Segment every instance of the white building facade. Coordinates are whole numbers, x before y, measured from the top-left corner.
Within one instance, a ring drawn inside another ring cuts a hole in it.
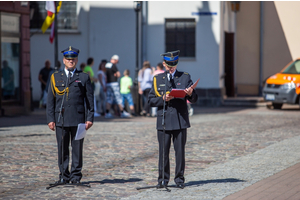
[[[148,2],[142,2],[142,6],[141,10],[138,14],[139,34],[138,57],[139,63],[138,67],[141,68],[143,61],[148,60],[154,68],[158,63],[163,61],[160,54],[172,50],[181,50],[179,65],[177,69],[181,71],[185,71],[191,74],[192,80],[195,81],[200,78],[197,88],[197,92],[199,95],[198,105],[220,105],[224,94],[224,29],[232,29],[232,15],[231,11],[226,14],[227,4],[223,2],[215,1],[204,2],[198,1],[173,1],[172,3],[168,1],[152,1]],[[125,69],[129,69],[131,78],[134,80],[136,71],[136,13],[134,9],[134,3],[131,1],[98,1],[80,1],[73,2],[76,6],[76,18],[72,29],[58,29],[58,51],[62,50],[70,46],[80,49],[79,60],[77,67],[79,70],[79,65],[90,57],[94,57],[94,63],[93,70],[96,73],[102,59],[110,60],[111,56],[115,54],[119,55],[120,59],[118,66],[121,75]],[[44,66],[45,60],[49,59],[53,68],[54,66],[54,44],[49,43],[50,27],[44,35],[37,29],[32,28],[30,41],[31,51],[31,69],[33,101],[39,101],[41,93],[40,84],[38,80],[38,76],[40,69]],[[64,13],[63,8],[60,14],[58,20],[65,20],[60,18]],[[60,52],[58,58],[62,63],[62,56]]]

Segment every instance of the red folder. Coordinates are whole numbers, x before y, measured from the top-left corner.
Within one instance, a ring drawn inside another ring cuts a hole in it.
[[[186,94],[185,89],[172,89],[172,90],[169,94],[170,96],[174,96],[176,98],[182,98],[186,96]],[[200,79],[200,78],[190,87],[194,89],[195,89]]]
[[[200,79],[200,78],[190,87],[194,89],[195,89]]]
[[[173,96],[177,98],[182,98],[186,96],[185,90],[183,89],[172,89],[170,93],[169,92],[169,96]]]

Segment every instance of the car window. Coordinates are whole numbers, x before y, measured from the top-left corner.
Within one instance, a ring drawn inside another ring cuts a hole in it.
[[[300,74],[300,60],[297,60],[294,62],[289,66],[281,73],[285,74]]]
[[[299,72],[300,74],[300,62],[295,62],[295,68],[298,74]]]

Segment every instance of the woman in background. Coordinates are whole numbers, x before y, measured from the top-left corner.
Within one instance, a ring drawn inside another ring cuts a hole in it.
[[[99,95],[98,108],[101,115],[103,116],[105,115],[106,103],[106,70],[105,66],[107,62],[107,60],[103,59],[105,60],[102,60],[99,66],[99,72],[98,70],[97,75],[100,85],[100,91]]]
[[[138,77],[139,93],[140,94],[143,96],[143,100],[144,104],[142,112],[140,114],[144,116],[150,116],[150,107],[148,103],[148,95],[152,86],[153,77],[152,70],[151,66],[149,61],[144,61],[142,70],[140,72]]]

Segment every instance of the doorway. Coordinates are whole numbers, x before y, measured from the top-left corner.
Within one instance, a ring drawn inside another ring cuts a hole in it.
[[[225,83],[226,93],[227,97],[233,97],[235,96],[234,79],[234,33],[229,33],[225,32],[225,73],[226,74],[225,79]]]

